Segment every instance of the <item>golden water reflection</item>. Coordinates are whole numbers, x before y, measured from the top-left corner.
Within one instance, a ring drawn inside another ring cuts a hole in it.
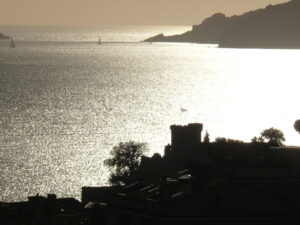
[[[21,42],[13,52],[5,46],[0,46],[0,60],[1,126],[0,177],[2,190],[0,200],[5,201],[25,199],[28,195],[43,194],[54,192],[61,196],[74,196],[80,199],[80,187],[85,186],[107,185],[108,170],[103,165],[103,161],[108,155],[113,146],[122,141],[135,140],[149,143],[150,153],[158,152],[163,153],[163,147],[170,142],[170,125],[194,122],[202,122],[210,134],[212,140],[218,136],[249,141],[263,130],[272,126],[284,131],[288,145],[300,145],[300,137],[293,128],[294,121],[300,118],[300,108],[298,103],[299,65],[300,51],[292,50],[221,49],[211,46],[194,44],[160,43],[147,44],[143,43],[113,43],[96,47],[90,43]],[[179,108],[188,109],[184,113]]]

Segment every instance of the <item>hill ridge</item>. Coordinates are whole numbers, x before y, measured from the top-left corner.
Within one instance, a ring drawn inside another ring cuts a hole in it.
[[[219,47],[248,48],[300,48],[300,0],[291,0],[291,1],[274,5],[270,4],[264,8],[250,11],[243,14],[227,17],[222,13],[217,13],[206,19],[200,24],[192,26],[192,30],[179,35],[167,36],[160,34],[144,40],[150,42],[189,42],[200,43],[219,44]]]

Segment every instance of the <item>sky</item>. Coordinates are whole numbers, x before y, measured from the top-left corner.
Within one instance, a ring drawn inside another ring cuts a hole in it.
[[[0,25],[56,25],[87,26],[120,25],[188,25],[199,24],[204,19],[217,12],[221,12],[228,16],[241,14],[247,11],[267,6],[269,4],[276,4],[289,1],[287,0],[0,0]]]

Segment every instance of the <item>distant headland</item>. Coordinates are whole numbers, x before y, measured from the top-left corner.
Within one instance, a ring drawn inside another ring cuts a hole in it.
[[[291,0],[290,2],[274,5],[269,5],[263,9],[259,9],[245,13],[241,15],[228,17],[221,13],[218,13],[204,20],[201,24],[193,26],[191,31],[185,32],[186,33],[170,36],[164,36],[163,33],[147,39],[144,42],[187,42],[198,43],[217,44],[221,47],[228,48],[280,48],[285,49],[300,48],[300,0]]]
[[[0,33],[0,40],[3,39],[9,39],[10,37],[6,35],[5,35],[2,33]]]

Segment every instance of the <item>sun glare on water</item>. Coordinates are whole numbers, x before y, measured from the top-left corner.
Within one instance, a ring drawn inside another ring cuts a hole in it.
[[[282,130],[286,137],[286,145],[300,145],[300,137],[293,127],[293,123],[300,118],[300,106],[297,102],[300,77],[300,72],[298,60],[300,56],[300,50],[247,49],[216,49],[206,49],[205,58],[196,62],[205,68],[206,61],[209,62],[210,57],[214,57],[215,64],[210,66],[205,70],[200,73],[196,71],[194,75],[198,74],[202,78],[189,85],[197,87],[201,81],[201,88],[191,96],[180,97],[184,98],[182,107],[187,109],[187,112],[182,113],[180,120],[182,124],[193,122],[203,122],[205,127],[211,135],[212,138],[219,137],[224,137],[243,140],[248,142],[253,137],[259,135],[262,130],[272,127]]]
[[[247,50],[235,49],[224,49],[223,52],[227,54],[227,59],[231,61],[234,65],[231,69],[226,68],[226,73],[220,81],[220,85],[223,86],[219,91],[218,95],[221,101],[219,105],[224,113],[222,120],[225,121],[225,125],[220,121],[224,126],[217,129],[222,131],[225,127],[224,134],[242,139],[248,142],[254,136],[258,135],[264,129],[271,127],[276,127],[284,132],[288,145],[300,145],[300,137],[295,131],[293,127],[294,121],[300,118],[300,105],[298,104],[299,92],[300,70],[298,61],[300,54],[300,50],[277,50],[251,49]],[[223,68],[228,63],[224,61],[219,69],[220,74]]]

